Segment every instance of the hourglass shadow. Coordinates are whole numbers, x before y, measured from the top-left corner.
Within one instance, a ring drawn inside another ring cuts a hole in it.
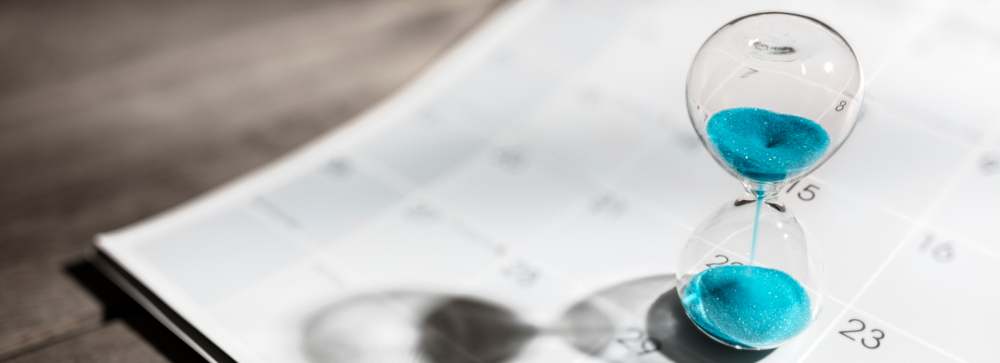
[[[522,322],[512,312],[484,302],[467,298],[454,298],[444,302],[431,312],[423,321],[421,327],[423,334],[419,345],[420,351],[433,363],[495,363],[504,362],[516,356],[530,339],[536,335],[536,329]]]
[[[603,289],[574,304],[551,326],[541,329],[526,323],[511,311],[491,303],[468,297],[412,291],[398,291],[358,295],[327,306],[309,319],[304,332],[304,351],[309,360],[315,363],[378,362],[445,363],[500,363],[513,361],[535,337],[557,335],[578,351],[603,361],[620,363],[647,361],[648,355],[659,354],[677,363],[710,362],[756,363],[772,352],[737,350],[716,342],[700,331],[686,315],[680,301],[673,276],[663,275],[633,280]]]
[[[660,296],[652,305],[647,313],[646,322],[649,338],[658,343],[658,351],[675,361],[680,363],[697,362],[720,362],[743,363],[756,362],[771,354],[773,350],[752,351],[735,349],[717,342],[706,335],[694,325],[686,314],[676,288],[674,288]]]
[[[605,288],[572,305],[554,325],[553,331],[579,351],[604,360],[617,361],[607,356],[609,350],[615,350],[616,334],[623,330],[641,328],[641,318],[660,294],[674,286],[673,276],[662,275],[632,280]]]
[[[698,329],[687,316],[677,293],[675,278],[669,274],[632,280],[603,289],[573,305],[555,325],[554,331],[579,351],[599,359],[611,362],[642,362],[651,354],[659,354],[677,363],[725,362],[746,363],[759,361],[773,351],[754,351],[738,350],[714,341]]]
[[[375,362],[484,363],[502,363],[517,355],[526,343],[537,333],[535,329],[519,320],[512,312],[489,303],[465,297],[415,292],[391,292],[357,296],[331,305],[314,316],[305,329],[305,353],[311,361],[318,363]]]

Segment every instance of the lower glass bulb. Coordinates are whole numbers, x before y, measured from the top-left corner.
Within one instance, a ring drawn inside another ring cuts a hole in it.
[[[685,311],[698,328],[719,342],[740,349],[760,350],[774,348],[801,334],[818,315],[823,305],[826,294],[826,278],[819,250],[806,238],[806,233],[791,212],[775,201],[761,197],[757,200],[743,199],[724,204],[696,228],[681,255],[677,273],[678,289]]]

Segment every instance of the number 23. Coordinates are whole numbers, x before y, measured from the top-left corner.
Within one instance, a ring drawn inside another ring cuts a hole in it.
[[[872,338],[874,341],[874,345],[870,345],[865,338],[861,338],[861,344],[865,347],[869,349],[875,349],[879,347],[881,343],[881,339],[885,338],[885,333],[879,329],[871,329],[870,331],[873,333]],[[864,322],[858,319],[851,319],[847,322],[851,323],[856,322],[861,323],[861,327],[855,330],[849,330],[839,331],[840,334],[852,340],[852,341],[856,341],[856,339],[847,333],[855,333],[860,332],[864,330],[866,326]],[[875,336],[874,333],[878,333],[878,336]]]

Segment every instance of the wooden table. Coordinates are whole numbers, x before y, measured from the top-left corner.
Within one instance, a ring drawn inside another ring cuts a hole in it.
[[[199,357],[83,261],[95,234],[123,227],[168,209],[266,163],[358,114],[412,79],[497,6],[500,0],[370,0],[222,1],[46,0],[0,2],[0,362],[93,362],[200,361]]]

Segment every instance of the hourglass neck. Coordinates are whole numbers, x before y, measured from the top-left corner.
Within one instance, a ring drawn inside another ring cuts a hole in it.
[[[787,183],[783,182],[762,182],[750,183],[744,182],[744,187],[747,193],[746,199],[755,200],[761,197],[764,201],[771,202],[776,202],[778,193]]]

